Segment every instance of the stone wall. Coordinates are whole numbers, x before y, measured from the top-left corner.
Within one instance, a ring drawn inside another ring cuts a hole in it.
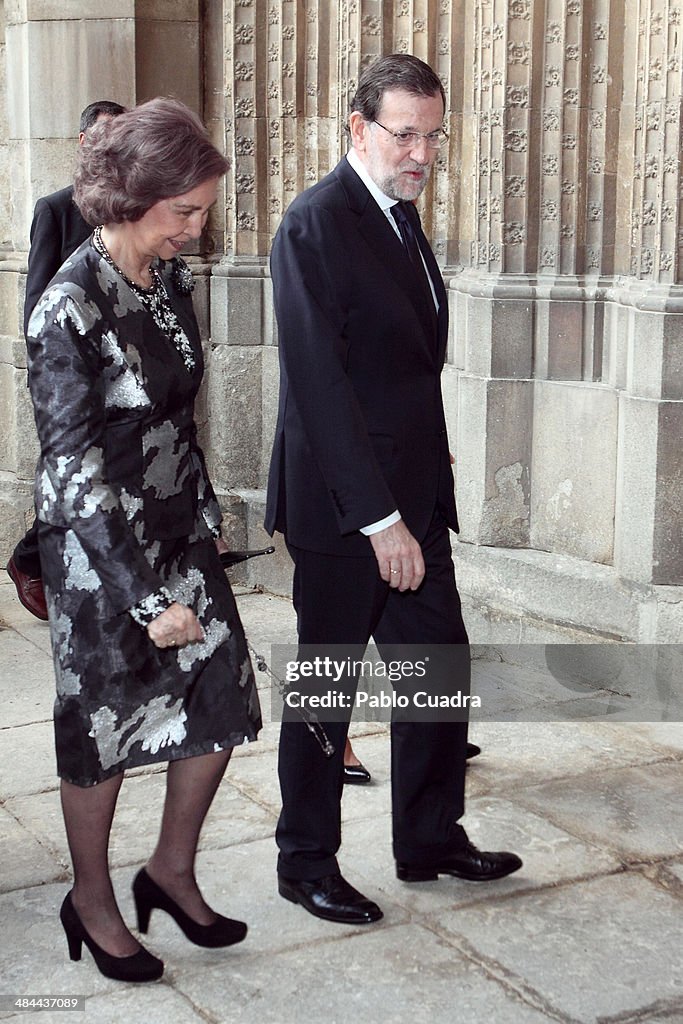
[[[670,3],[538,3],[480,4],[475,12],[475,41],[464,115],[475,143],[470,165],[474,212],[468,261],[464,237],[457,248],[464,270],[450,280],[456,333],[458,485],[465,543],[536,551],[531,563],[526,554],[461,551],[467,591],[526,636],[546,620],[573,631],[648,641],[683,637],[683,535],[679,525],[682,488],[680,450],[683,404],[680,244],[681,10]],[[603,600],[589,615],[585,586],[574,595],[573,577],[584,580],[588,562],[599,586],[617,598],[627,592],[629,615]],[[540,603],[512,577],[525,577],[530,563],[544,600]],[[505,597],[507,574],[515,603]]]
[[[267,267],[270,241],[291,198],[326,172],[344,152],[345,107],[363,66],[381,52],[413,52],[436,67],[447,89],[449,140],[420,208],[449,287],[452,325],[444,383],[462,529],[454,554],[474,638],[683,640],[683,532],[681,528],[683,413],[683,337],[681,308],[681,6],[673,0],[369,0],[69,0],[5,0],[0,76],[7,143],[0,145],[0,182],[6,182],[11,203],[0,214],[0,417],[0,543],[7,549],[30,510],[29,482],[34,449],[18,331],[30,209],[36,197],[68,181],[78,110],[104,94],[128,103],[170,91],[197,108],[232,160],[223,198],[194,257],[209,369],[199,415],[208,458],[235,544],[261,545],[263,496],[277,399],[277,344]],[[284,591],[290,583],[287,557],[280,549],[277,558],[249,563],[247,578]],[[74,53],[69,65],[48,59],[55,52]]]

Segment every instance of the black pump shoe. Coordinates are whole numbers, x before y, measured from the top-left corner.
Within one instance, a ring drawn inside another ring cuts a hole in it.
[[[143,982],[156,980],[162,976],[164,968],[163,962],[141,946],[137,953],[126,957],[116,957],[103,950],[91,937],[83,925],[73,905],[70,892],[64,899],[60,912],[60,919],[66,935],[71,961],[81,960],[83,942],[90,951],[97,967],[102,975],[111,979],[129,982]]]
[[[344,764],[343,769],[343,783],[349,785],[365,785],[371,783],[371,774],[363,764],[359,763],[355,765],[348,765]]]
[[[217,915],[216,921],[209,925],[201,925],[188,916],[172,898],[165,893],[142,867],[135,877],[132,888],[137,913],[138,929],[142,934],[147,932],[152,909],[157,908],[165,911],[172,917],[190,941],[199,946],[209,948],[220,948],[243,941],[247,933],[247,925],[243,922]]]

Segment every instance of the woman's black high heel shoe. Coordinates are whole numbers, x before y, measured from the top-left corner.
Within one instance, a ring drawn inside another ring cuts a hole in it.
[[[247,925],[243,922],[217,915],[216,921],[209,925],[201,925],[188,916],[171,897],[166,894],[150,877],[144,867],[137,873],[132,886],[137,915],[138,929],[142,934],[147,932],[152,909],[156,908],[166,911],[175,921],[190,941],[199,946],[210,948],[220,948],[243,941],[247,933]]]
[[[163,962],[141,947],[137,953],[126,957],[116,957],[103,950],[91,937],[84,927],[73,905],[70,892],[64,899],[60,912],[60,919],[66,935],[71,960],[76,961],[81,960],[82,946],[83,942],[90,951],[101,974],[112,979],[129,982],[142,982],[156,980],[162,976],[164,968]]]

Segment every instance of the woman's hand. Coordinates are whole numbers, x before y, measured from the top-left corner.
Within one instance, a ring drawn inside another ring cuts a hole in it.
[[[190,608],[176,602],[163,612],[147,626],[148,635],[157,648],[180,647],[193,642],[203,640],[204,634],[197,618]]]

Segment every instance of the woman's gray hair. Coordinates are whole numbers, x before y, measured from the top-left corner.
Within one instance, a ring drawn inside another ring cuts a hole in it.
[[[205,128],[195,113],[178,100],[160,97],[142,104],[109,121],[99,122],[89,130],[79,151],[79,160],[74,180],[74,198],[85,220],[92,225],[140,220],[159,200],[185,194],[211,178],[223,176],[229,168],[229,161],[211,143]]]

